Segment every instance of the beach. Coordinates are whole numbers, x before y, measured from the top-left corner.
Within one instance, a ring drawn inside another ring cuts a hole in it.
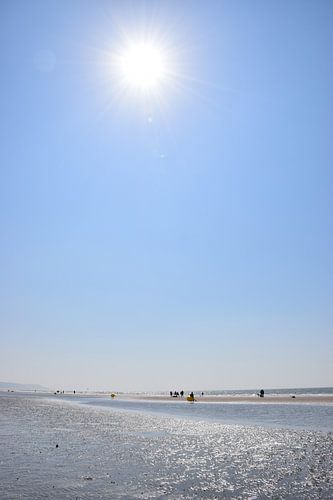
[[[333,500],[333,373],[332,369],[333,277],[333,111],[333,1],[133,0],[1,0],[1,105],[0,288],[0,500],[110,500],[125,499],[198,500]]]
[[[217,396],[207,395],[202,396],[198,393],[195,397],[197,402],[224,403],[253,403],[266,404],[281,403],[286,404],[288,403],[293,404],[297,403],[298,404],[304,403],[305,404],[333,404],[333,395],[298,395],[293,397],[290,395],[267,395],[263,397],[259,397],[256,395],[221,395]],[[183,398],[179,397],[171,397],[167,395],[158,395],[133,394],[129,395],[118,395],[117,397],[124,399],[131,399],[151,401],[182,401],[186,402],[186,394]]]
[[[150,402],[140,401],[139,409],[130,411],[122,408],[123,401],[113,404],[110,398],[79,398],[1,393],[0,398],[0,465],[1,499],[32,498],[74,498],[81,499],[104,498],[171,498],[331,498],[333,493],[332,476],[333,465],[332,448],[333,441],[331,432],[303,430],[257,425],[228,424],[201,419],[194,419],[181,413],[177,416],[168,413],[168,409],[176,406],[163,401],[165,413],[155,415],[144,409]],[[177,405],[181,408],[199,408],[199,404]],[[291,407],[288,405],[274,405],[278,407]]]

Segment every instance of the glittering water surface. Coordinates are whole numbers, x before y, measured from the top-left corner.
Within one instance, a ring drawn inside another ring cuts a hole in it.
[[[230,425],[217,422],[113,409],[88,405],[76,405],[70,402],[14,395],[0,395],[0,497],[6,499],[29,498],[75,499],[110,498],[168,498],[172,499],[201,498],[333,498],[332,474],[333,466],[332,433],[243,425]]]
[[[185,401],[174,401],[168,402],[128,400],[112,400],[108,398],[83,398],[82,401],[86,404],[107,407],[114,409],[124,409],[132,411],[155,413],[172,416],[232,424],[237,424],[269,426],[276,428],[280,427],[292,429],[317,430],[333,432],[333,404],[299,404],[292,402],[284,404],[268,403],[206,403],[202,400],[194,404],[189,404]]]

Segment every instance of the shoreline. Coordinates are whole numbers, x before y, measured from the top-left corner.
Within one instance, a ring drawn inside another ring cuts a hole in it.
[[[316,403],[325,404],[333,404],[333,395],[320,395],[316,396],[314,395],[287,396],[283,395],[283,396],[268,395],[263,397],[253,396],[232,395],[216,396],[206,395],[208,396],[199,396],[195,395],[196,402],[215,403],[243,403],[266,404],[272,403],[291,404],[301,403],[304,404],[312,404]],[[140,395],[136,394],[128,395],[121,394],[116,396],[117,399],[128,400],[170,402],[187,402],[186,395],[183,397],[174,397],[163,395]]]
[[[79,403],[89,398],[104,399],[106,395],[81,394],[76,397],[69,393],[56,396],[50,394],[22,393],[0,394],[0,421],[2,432],[1,482],[3,498],[98,498],[102,499],[141,498],[234,498],[237,491],[237,498],[332,498],[332,436],[330,431],[319,432],[315,429],[284,427],[276,424],[276,412],[282,411],[277,406],[260,409],[259,416],[272,415],[274,426],[262,424],[253,426],[248,422],[229,422],[227,412],[238,412],[241,408],[221,407],[226,418],[220,422],[200,419],[177,418],[174,414],[165,415],[146,412],[116,411],[112,404],[98,407]],[[178,403],[182,417],[200,409],[200,404],[194,406]],[[298,409],[298,418],[304,419],[301,414],[321,410],[317,415],[322,415],[323,408],[312,409],[304,407]],[[161,396],[157,400],[169,402],[171,396]],[[130,399],[128,395],[120,395],[120,402]],[[281,412],[293,413],[288,407]]]
[[[263,397],[246,395],[224,395],[218,396],[206,395],[202,396],[194,394],[196,403],[206,403],[237,404],[239,403],[248,404],[320,404],[333,405],[333,394],[317,395],[282,395],[272,395],[268,394]],[[75,394],[68,392],[56,394],[52,392],[16,391],[0,391],[2,395],[18,394],[36,397],[44,397],[64,399],[71,398],[71,399],[96,398],[111,398],[111,392],[107,393],[87,392],[76,392]],[[189,403],[186,399],[187,393],[182,397],[173,397],[163,394],[131,394],[115,393],[115,399],[125,401],[143,401],[173,403]]]
[[[333,404],[333,394],[303,395],[265,395],[263,398],[256,395],[205,395],[203,396],[194,394],[196,403],[223,403],[228,404],[232,403],[255,404],[326,404],[330,405]],[[110,398],[111,392],[82,392],[78,391],[75,393],[68,391],[56,393],[54,392],[16,391],[0,390],[0,394],[15,395],[22,395],[38,397],[63,398],[65,399],[70,398],[78,399],[83,398]],[[114,392],[115,399],[127,401],[140,401],[163,402],[173,403],[178,402],[188,403],[186,394],[182,397],[171,397],[170,395],[160,394],[121,393]]]

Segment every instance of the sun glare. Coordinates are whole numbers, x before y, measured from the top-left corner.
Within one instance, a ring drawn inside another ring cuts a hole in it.
[[[166,62],[163,56],[163,52],[156,44],[145,42],[133,43],[126,47],[118,56],[118,64],[121,78],[123,82],[127,87],[131,87],[143,91],[156,90],[161,83],[165,80],[167,73]]]

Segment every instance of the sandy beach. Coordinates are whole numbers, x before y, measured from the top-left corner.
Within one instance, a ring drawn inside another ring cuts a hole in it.
[[[98,406],[103,400],[99,396],[88,400],[80,396],[74,401],[67,396],[57,397],[0,393],[0,476],[1,498],[8,499],[70,498],[75,499],[161,498],[165,499],[220,498],[240,499],[245,498],[331,498],[333,493],[332,474],[333,466],[332,433],[254,426],[225,424],[168,415],[153,415],[144,411],[144,406],[151,404],[141,400],[142,411],[126,411],[105,398],[108,406]],[[177,405],[181,408],[196,409],[195,405]]]
[[[272,395],[268,394],[263,397],[259,397],[255,394],[251,395],[207,395],[201,396],[198,392],[195,396],[196,402],[213,403],[238,403],[247,404],[251,403],[258,404],[272,404],[276,403],[283,404],[333,404],[333,394],[325,394],[313,395],[309,394],[303,395]],[[120,393],[114,392],[116,400],[131,401],[131,400],[142,401],[147,401],[166,402],[170,403],[177,402],[182,402],[187,404],[186,396],[189,394],[185,393],[183,397],[171,397],[170,395],[162,394],[128,393]],[[32,391],[25,391],[26,395],[56,397],[68,398],[73,396],[73,392],[67,390],[63,395],[62,393],[56,394],[52,392],[37,393]],[[76,397],[86,397],[101,398],[110,397],[111,392],[102,392],[86,391],[84,392],[76,391]],[[7,394],[6,390],[0,391],[0,395],[2,393]]]
[[[255,395],[253,396],[232,395],[222,396],[205,396],[195,395],[196,402],[227,403],[249,403],[268,404],[277,403],[286,404],[288,403],[293,404],[297,403],[312,404],[333,404],[333,395],[313,395],[295,396],[294,398],[291,396],[276,396],[268,395],[262,398]],[[159,401],[176,402],[182,401],[186,403],[186,395],[183,397],[172,397],[164,395],[147,395],[137,394],[123,395],[121,394],[116,397],[123,399],[133,399],[145,401]]]

